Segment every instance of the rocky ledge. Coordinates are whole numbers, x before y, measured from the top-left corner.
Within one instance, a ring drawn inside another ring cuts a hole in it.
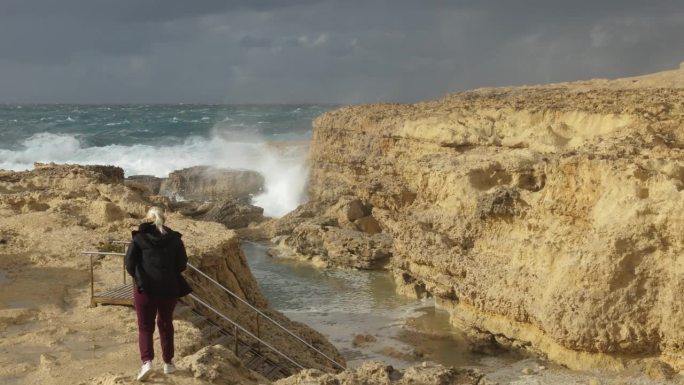
[[[257,172],[249,170],[227,169],[204,166],[195,166],[171,172],[166,179],[148,175],[134,175],[127,178],[126,183],[143,185],[149,189],[152,194],[161,195],[182,200],[194,200],[198,201],[219,200],[229,197],[240,199],[248,199],[252,196],[263,191],[264,185],[264,177]]]
[[[167,200],[146,190],[125,185],[122,170],[116,167],[36,164],[34,170],[22,172],[0,171],[0,283],[4,287],[0,296],[0,350],[15,351],[2,365],[0,378],[20,378],[33,383],[75,383],[96,373],[125,370],[132,373],[137,367],[135,315],[131,309],[114,306],[89,307],[89,260],[78,251],[108,248],[111,240],[129,239],[151,205],[166,205]],[[271,308],[261,293],[242,252],[237,234],[220,224],[193,220],[172,212],[168,216],[169,226],[182,233],[191,262],[219,282],[339,362],[345,362],[337,350],[320,334],[302,323],[294,322]],[[189,269],[185,274],[196,294],[256,334],[255,314],[234,298],[228,296]],[[305,366],[325,370],[330,367],[326,360],[295,343],[284,331],[268,324],[262,318],[260,333],[268,342]],[[121,257],[95,258],[96,290],[121,284]],[[183,356],[192,354],[200,348],[201,332],[187,322],[178,321],[179,345],[177,358],[184,363]],[[51,352],[45,359],[41,352]],[[211,364],[204,355],[203,363]],[[40,361],[40,368],[33,364]]]
[[[206,166],[196,166],[171,172],[167,178],[160,178],[148,175],[134,175],[126,178],[125,183],[132,188],[168,198],[168,204],[176,211],[193,219],[223,223],[228,229],[235,229],[244,228],[264,221],[263,209],[251,204],[251,198],[264,191],[264,177],[257,172],[249,170],[225,169]]]
[[[573,368],[621,368],[637,359],[661,359],[679,370],[684,368],[684,304],[679,297],[684,288],[684,192],[684,69],[614,81],[601,80],[533,87],[483,89],[451,95],[437,101],[412,104],[379,104],[348,107],[324,114],[315,121],[310,153],[310,202],[281,220],[264,227],[280,245],[274,253],[295,255],[333,265],[364,268],[384,266],[393,272],[403,293],[434,296],[438,304],[450,310],[452,322],[468,333],[475,349],[503,347],[530,350]]]
[[[368,361],[359,367],[346,370],[338,374],[325,373],[318,370],[305,370],[293,376],[277,381],[274,385],[356,385],[360,384],[371,385],[410,385],[414,384],[427,385],[488,385],[492,383],[484,379],[483,374],[475,370],[457,369],[427,362],[402,369],[397,369],[383,363],[374,361]]]

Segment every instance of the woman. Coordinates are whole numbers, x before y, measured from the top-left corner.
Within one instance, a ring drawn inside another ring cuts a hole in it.
[[[160,335],[164,373],[169,374],[176,370],[172,362],[174,354],[174,332],[172,317],[177,298],[187,294],[190,290],[181,275],[187,264],[187,254],[180,234],[165,226],[165,218],[163,210],[158,207],[151,207],[145,219],[151,221],[140,224],[138,231],[134,231],[125,258],[126,271],[133,277],[135,283],[134,302],[138,323],[140,353],[143,364],[137,379],[144,382],[152,373],[152,361],[154,357],[153,337],[155,326],[155,316]]]

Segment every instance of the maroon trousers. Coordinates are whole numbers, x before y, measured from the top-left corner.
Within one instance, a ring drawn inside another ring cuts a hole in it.
[[[174,297],[158,297],[149,295],[145,292],[139,293],[136,287],[134,290],[134,304],[137,316],[139,337],[139,346],[142,362],[151,361],[154,357],[153,337],[155,328],[155,317],[159,331],[163,361],[169,364],[174,356],[174,331],[172,318],[177,299]]]

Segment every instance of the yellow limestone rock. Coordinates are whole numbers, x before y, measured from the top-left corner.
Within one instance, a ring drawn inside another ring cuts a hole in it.
[[[684,286],[684,69],[626,79],[589,81],[532,87],[483,89],[454,94],[435,101],[412,104],[380,104],[344,107],[315,119],[311,147],[310,206],[334,206],[338,199],[358,199],[378,223],[383,235],[392,238],[390,267],[399,282],[415,289],[399,288],[402,292],[429,293],[451,312],[452,322],[466,330],[475,342],[531,350],[573,368],[622,368],[634,357],[660,356],[677,369],[684,368],[684,302],[680,301]]]
[[[164,203],[154,200],[147,189],[136,189],[123,184],[123,170],[117,167],[37,164],[32,171],[15,172],[0,170],[0,325],[3,336],[0,340],[0,378],[38,384],[132,384],[139,364],[136,352],[137,330],[134,309],[118,306],[90,306],[89,258],[79,254],[80,250],[111,249],[110,241],[130,238],[151,205]],[[333,346],[319,333],[302,323],[293,321],[271,308],[262,294],[242,252],[237,234],[218,223],[191,220],[179,214],[167,211],[168,226],[182,233],[191,263],[274,319],[339,362],[345,361]],[[181,364],[179,372],[188,370],[201,379],[173,380],[180,384],[225,383],[207,376],[235,375],[236,383],[253,384],[266,382],[245,368],[225,349],[210,347],[201,350],[212,340],[202,339],[202,332],[189,322],[176,319],[176,360]],[[189,269],[184,274],[198,296],[256,334],[255,313]],[[327,360],[294,342],[287,333],[262,319],[258,333],[271,344],[304,366],[322,369],[330,367]],[[122,284],[122,266],[120,257],[94,258],[95,291],[100,292],[106,288]]]

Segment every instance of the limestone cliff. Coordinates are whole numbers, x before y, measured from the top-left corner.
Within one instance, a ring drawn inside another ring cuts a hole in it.
[[[311,170],[309,207],[317,206],[320,213],[343,201],[359,200],[384,235],[391,237],[390,268],[405,292],[428,293],[451,312],[453,322],[467,330],[476,343],[527,348],[574,368],[603,367],[620,368],[631,358],[658,357],[684,369],[684,303],[681,299],[684,286],[684,69],[649,76],[613,81],[604,80],[533,87],[482,89],[455,94],[436,101],[413,104],[380,104],[348,107],[324,114],[315,121],[310,153]],[[313,223],[322,233],[337,227],[338,223]],[[308,237],[296,237],[285,243],[291,246]],[[302,228],[304,217],[290,229]]]

